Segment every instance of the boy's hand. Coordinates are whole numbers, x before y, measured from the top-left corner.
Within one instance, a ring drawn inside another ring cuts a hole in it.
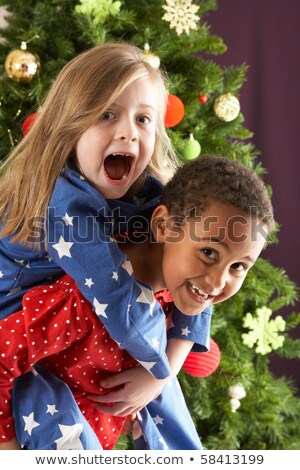
[[[117,386],[123,386],[120,390],[111,392],[106,395],[88,395],[88,398],[96,402],[97,402],[97,407],[102,413],[118,416],[125,416],[136,413],[159,395],[167,380],[159,380],[154,377],[142,366],[138,366],[115,375],[100,382],[102,388],[109,388]],[[105,404],[110,404],[113,403],[112,407]]]

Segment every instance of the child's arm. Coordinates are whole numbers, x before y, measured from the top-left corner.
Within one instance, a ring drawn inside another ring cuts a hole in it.
[[[167,379],[159,380],[154,377],[141,367],[136,367],[120,373],[101,381],[101,387],[108,388],[118,386],[123,386],[120,390],[101,396],[91,395],[88,397],[98,403],[97,407],[102,412],[112,415],[124,416],[136,413],[159,395],[163,387],[174,377],[178,374],[187,355],[193,346],[192,342],[175,338],[172,338],[168,340],[167,354],[170,364],[171,374]],[[104,404],[114,402],[114,404],[108,407]]]
[[[168,341],[167,354],[169,361],[171,370],[171,374],[170,378],[176,377],[181,369],[184,362],[194,343],[190,341],[176,338],[170,338]]]

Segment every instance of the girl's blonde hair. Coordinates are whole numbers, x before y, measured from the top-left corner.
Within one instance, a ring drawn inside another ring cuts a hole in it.
[[[147,170],[166,183],[176,167],[176,158],[164,126],[164,118],[167,100],[166,78],[163,72],[155,69],[143,59],[143,51],[132,45],[121,43],[106,43],[79,54],[67,64],[58,75],[38,112],[38,117],[31,130],[12,151],[1,167],[0,190],[0,219],[2,227],[1,236],[13,236],[13,240],[26,243],[30,230],[30,223],[37,217],[45,218],[50,198],[56,181],[82,133],[97,122],[102,113],[106,111],[128,85],[140,78],[149,78],[155,85],[158,96],[158,113],[155,149]]]

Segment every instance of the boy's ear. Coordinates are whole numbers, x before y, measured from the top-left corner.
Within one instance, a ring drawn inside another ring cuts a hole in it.
[[[169,212],[166,206],[164,205],[159,205],[153,212],[151,219],[151,228],[152,234],[156,242],[160,243],[164,243],[167,230],[167,223],[166,223],[169,216]]]

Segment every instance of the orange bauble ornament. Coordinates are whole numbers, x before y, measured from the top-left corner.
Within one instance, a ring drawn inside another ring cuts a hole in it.
[[[220,362],[221,353],[218,346],[214,340],[210,339],[210,351],[202,353],[196,352],[190,352],[187,357],[182,367],[185,372],[194,377],[206,377],[210,375],[217,370]]]
[[[184,116],[184,105],[180,98],[179,98],[175,95],[169,94],[168,96],[168,100],[166,112],[164,120],[165,124],[167,128],[173,127],[179,124],[182,120]]]

